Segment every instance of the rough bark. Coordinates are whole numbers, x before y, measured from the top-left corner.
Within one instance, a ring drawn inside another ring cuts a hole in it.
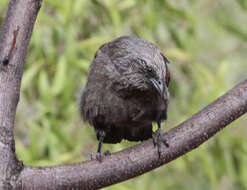
[[[15,154],[13,133],[16,108],[19,98],[21,79],[29,42],[38,11],[41,5],[41,0],[11,0],[9,6],[6,18],[1,31],[0,46],[0,153],[0,189],[18,189],[16,181],[20,172],[23,167],[22,163],[18,161]]]
[[[163,136],[169,144],[169,149],[163,144],[161,151],[161,158],[158,159],[157,149],[154,148],[152,140],[145,141],[138,145],[113,154],[104,158],[102,164],[94,160],[71,165],[44,167],[25,167],[23,171],[21,172],[19,180],[23,183],[23,189],[46,189],[50,190],[59,189],[96,189],[114,184],[137,176],[163,165],[192,150],[207,140],[223,128],[246,112],[247,110],[247,80],[245,80],[227,93],[181,124],[167,132],[163,134]]]
[[[221,129],[239,117],[247,111],[247,80],[239,84],[227,93],[180,125],[163,134],[162,138],[166,139],[170,146],[168,148],[164,145],[161,149],[161,159],[158,158],[157,149],[154,147],[151,139],[140,144],[105,157],[102,163],[94,160],[76,164],[46,167],[39,167],[23,166],[22,162],[16,158],[14,147],[14,139],[13,135],[15,112],[19,97],[21,79],[27,50],[34,23],[42,0],[11,0],[5,22],[2,31],[0,41],[0,153],[0,189],[33,189],[38,190],[45,189],[49,190],[62,189],[95,189],[118,183],[142,174],[171,161],[197,147],[211,137]]]

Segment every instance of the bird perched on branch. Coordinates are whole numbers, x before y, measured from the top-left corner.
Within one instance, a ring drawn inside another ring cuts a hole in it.
[[[154,143],[158,148],[158,153],[160,157],[161,133],[161,121],[167,119],[167,112],[169,96],[168,87],[170,79],[170,75],[167,64],[170,62],[155,45],[141,38],[132,36],[124,36],[107,43],[103,44],[96,53],[90,68],[88,79],[80,100],[80,108],[83,119],[93,126],[95,130],[97,138],[99,142],[96,158],[101,162],[101,151],[102,143],[119,143],[123,139],[131,141],[142,141],[153,137]],[[158,128],[157,132],[153,134],[152,127],[152,122],[157,122]]]

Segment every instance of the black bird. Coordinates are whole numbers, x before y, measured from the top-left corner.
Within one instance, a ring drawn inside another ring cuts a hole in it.
[[[96,53],[93,61],[90,67],[90,72],[80,100],[80,109],[83,119],[94,127],[99,144],[96,158],[101,162],[101,150],[102,142],[107,143],[119,143],[123,139],[131,141],[142,141],[153,137],[155,145],[158,147],[158,153],[160,157],[160,145],[161,121],[167,119],[167,112],[169,96],[168,87],[170,79],[170,75],[167,64],[170,62],[155,45],[141,38],[132,36],[123,36],[113,41],[103,44]],[[158,129],[155,134],[152,130],[152,122],[156,121],[158,125]]]

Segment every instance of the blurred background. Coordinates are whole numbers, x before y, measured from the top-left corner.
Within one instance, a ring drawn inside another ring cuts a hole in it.
[[[167,122],[164,130],[172,128],[198,111],[239,82],[245,79],[247,75],[247,0],[206,0],[202,1],[190,0],[94,0],[63,0],[45,0],[39,13],[32,37],[26,63],[21,89],[21,97],[18,106],[15,131],[17,152],[19,159],[23,160],[25,164],[37,166],[51,165],[80,162],[89,159],[90,153],[95,152],[98,145],[93,129],[81,121],[78,111],[78,99],[81,89],[87,78],[89,66],[98,47],[102,44],[123,35],[136,35],[155,43],[168,57],[171,63],[169,67],[172,74],[172,81],[170,86],[171,100]],[[186,190],[247,190],[247,119],[243,116],[200,147],[184,156],[166,165],[139,177],[104,189],[109,190],[155,190],[159,189]],[[109,145],[105,144],[102,148],[115,152],[133,145],[133,143],[123,142],[121,144]],[[8,0],[0,0],[0,24],[2,24],[7,8]]]

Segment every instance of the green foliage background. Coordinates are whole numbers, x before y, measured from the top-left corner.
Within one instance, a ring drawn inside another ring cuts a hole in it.
[[[78,112],[78,97],[81,89],[86,80],[90,63],[96,51],[101,44],[122,35],[138,35],[158,45],[169,58],[171,62],[169,66],[172,74],[172,82],[170,88],[171,100],[166,130],[173,127],[199,110],[245,78],[247,73],[247,0],[220,0],[216,1],[210,0],[199,1],[193,0],[100,0],[63,0],[44,0],[42,7],[35,26],[26,62],[24,75],[22,80],[21,95],[20,101],[18,106],[15,131],[17,152],[18,156],[25,164],[40,166],[79,162],[88,159],[91,152],[95,152],[97,143],[93,130],[81,121]],[[197,149],[171,163],[142,176],[117,185],[106,188],[108,190],[140,190],[161,189],[184,190],[215,190],[247,190],[247,130],[245,126],[247,122],[246,115],[242,118]],[[118,151],[134,144],[126,142],[115,145],[104,145],[104,149]],[[0,0],[0,24],[2,23],[7,9],[8,0]]]

